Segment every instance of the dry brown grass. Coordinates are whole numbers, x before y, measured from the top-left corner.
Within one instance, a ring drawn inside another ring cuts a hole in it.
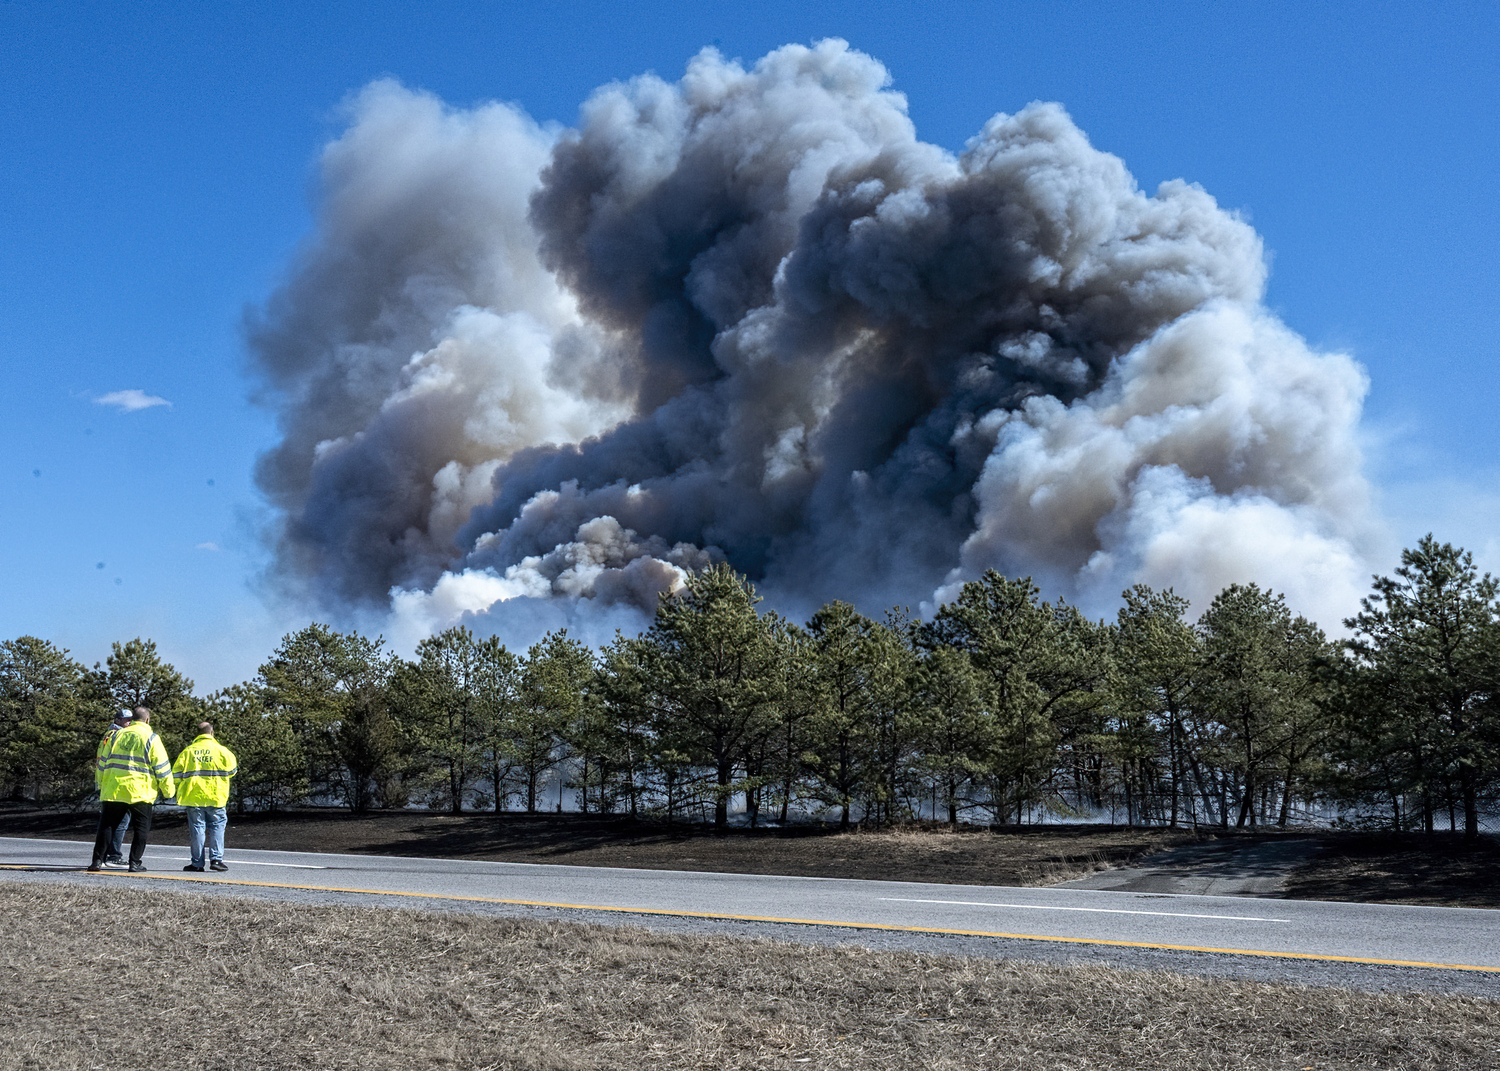
[[[1495,1068],[1500,1062],[1500,1002],[1451,996],[1377,995],[1135,972],[670,935],[646,931],[348,907],[311,907],[225,897],[51,885],[0,884],[0,979],[8,1005],[0,1022],[0,1068],[338,1068],[655,1069],[659,1068],[1208,1069]]]

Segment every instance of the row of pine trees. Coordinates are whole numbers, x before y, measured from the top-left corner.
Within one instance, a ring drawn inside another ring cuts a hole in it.
[[[894,612],[877,621],[835,601],[802,626],[760,609],[752,584],[725,566],[706,569],[661,604],[651,628],[596,651],[557,631],[520,654],[458,627],[424,640],[411,661],[392,656],[379,640],[315,624],[285,638],[250,681],[203,697],[143,639],[115,645],[107,661],[88,670],[50,642],[29,636],[0,644],[0,791],[13,800],[87,801],[97,736],[115,708],[145,705],[173,755],[206,717],[241,758],[234,805],[264,811],[303,802],[341,802],[357,812],[417,804],[448,810],[545,810],[571,810],[723,823],[742,805],[751,824],[813,816],[842,824],[888,825],[918,818],[999,825],[1076,818],[1173,825],[1254,826],[1345,813],[1405,828],[1460,828],[1473,838],[1500,785],[1500,611],[1495,584],[1463,551],[1427,537],[1375,586],[1337,643],[1256,584],[1228,586],[1195,622],[1173,592],[1131,588],[1114,622],[1091,621],[1070,604],[1044,602],[1030,581],[988,573],[925,622]]]

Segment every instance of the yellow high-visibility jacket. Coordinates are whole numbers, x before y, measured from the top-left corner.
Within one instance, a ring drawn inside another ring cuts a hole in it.
[[[169,798],[174,795],[175,787],[166,750],[159,737],[146,724],[138,722],[105,734],[97,750],[95,777],[101,800],[126,803],[155,802],[158,794]]]
[[[184,806],[223,807],[227,803],[231,779],[237,772],[237,760],[232,751],[220,744],[213,736],[199,735],[178,756],[172,769],[177,781],[177,802]]]

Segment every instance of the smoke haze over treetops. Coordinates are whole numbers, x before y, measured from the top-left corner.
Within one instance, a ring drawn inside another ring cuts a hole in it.
[[[658,594],[707,561],[728,560],[789,614],[841,597],[873,613],[893,604],[934,605],[991,566],[1104,614],[1131,582],[1173,587],[1201,608],[1228,582],[1253,580],[1285,593],[1298,610],[1331,622],[1358,605],[1370,519],[1356,434],[1366,377],[1348,356],[1315,352],[1260,304],[1267,272],[1259,236],[1200,188],[1177,180],[1144,194],[1119,159],[1094,149],[1058,104],[1035,104],[991,119],[958,157],[920,140],[881,64],[837,41],[781,48],[747,69],[705,50],[675,85],[650,75],[596,91],[575,130],[546,130],[508,104],[461,110],[384,80],[352,99],[348,129],[323,153],[318,227],[288,281],[249,322],[251,351],[284,437],[259,463],[258,482],[279,514],[274,578],[327,609],[390,611],[390,631],[409,640],[462,620],[490,633],[570,625],[590,639],[641,627]]]

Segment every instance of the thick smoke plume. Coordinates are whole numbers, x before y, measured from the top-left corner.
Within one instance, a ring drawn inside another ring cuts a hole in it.
[[[331,607],[391,607],[401,638],[488,616],[487,632],[540,625],[628,626],[695,567],[727,559],[791,614],[839,597],[869,609],[940,602],[987,568],[1025,575],[1101,614],[1130,582],[1174,587],[1201,605],[1229,581],[1257,580],[1330,621],[1357,602],[1368,513],[1356,435],[1365,377],[1348,357],[1313,352],[1260,304],[1267,270],[1258,235],[1199,187],[1175,180],[1146,195],[1118,158],[1094,149],[1058,104],[1037,104],[991,119],[958,157],[920,141],[882,65],[836,41],[777,50],[748,69],[705,50],[675,85],[652,76],[602,88],[584,105],[577,130],[548,131],[506,104],[459,111],[388,81],[371,85],[352,102],[348,131],[324,151],[319,229],[288,281],[249,326],[251,346],[285,436],[260,462],[259,483],[280,513],[275,576]]]

